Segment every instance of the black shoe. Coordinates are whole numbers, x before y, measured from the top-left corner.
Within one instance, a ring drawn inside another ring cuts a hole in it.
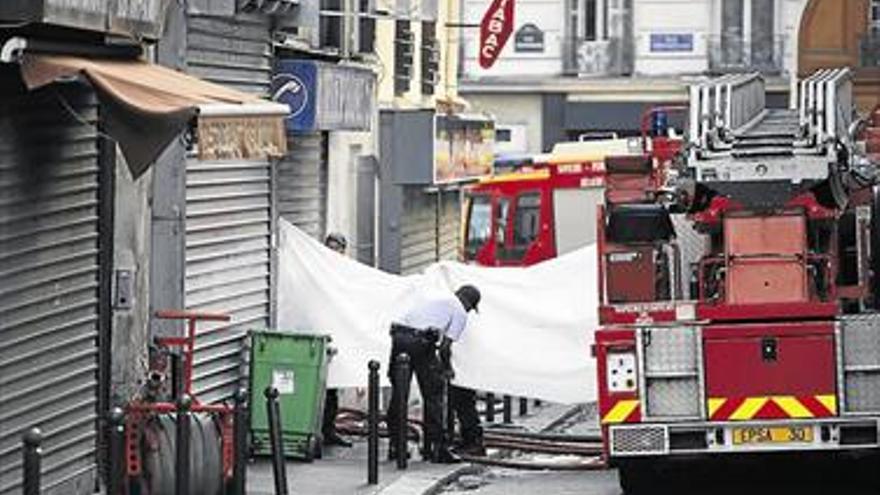
[[[432,463],[443,464],[451,464],[461,462],[461,459],[450,451],[448,448],[445,447],[435,448],[431,461]]]
[[[397,459],[397,451],[394,449],[389,449],[388,454],[388,459],[389,461],[393,461]],[[407,450],[405,454],[408,461],[411,457],[409,451]]]
[[[483,445],[477,444],[471,444],[467,445],[463,445],[453,450],[458,455],[473,457],[486,457],[486,451]]]
[[[352,447],[352,443],[335,433],[331,434],[325,436],[323,442],[324,446],[336,446],[349,448]]]

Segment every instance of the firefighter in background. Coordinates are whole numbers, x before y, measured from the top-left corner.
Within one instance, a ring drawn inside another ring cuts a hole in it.
[[[392,349],[388,368],[392,386],[392,405],[388,413],[388,425],[396,425],[398,421],[397,404],[407,403],[412,373],[415,373],[424,403],[425,413],[424,432],[427,442],[432,447],[431,461],[437,463],[451,463],[459,460],[450,450],[443,422],[444,404],[443,397],[445,381],[449,372],[438,357],[438,348],[441,355],[451,356],[451,344],[459,339],[466,328],[468,311],[477,311],[481,296],[479,290],[471,285],[464,285],[457,290],[454,295],[445,293],[433,294],[408,308],[391,326]],[[410,358],[410,375],[401,383],[394,373],[393,365],[397,357],[405,352]],[[393,459],[400,455],[407,455],[406,451],[399,454],[396,450],[398,432],[396,428],[389,428],[390,443],[389,458]]]
[[[338,411],[339,403],[338,389],[332,388],[326,390],[322,428],[323,444],[327,446],[332,446],[351,447],[352,443],[340,436],[337,431],[335,422]],[[335,251],[340,254],[345,255],[347,244],[346,238],[341,233],[329,233],[324,242],[325,246]]]

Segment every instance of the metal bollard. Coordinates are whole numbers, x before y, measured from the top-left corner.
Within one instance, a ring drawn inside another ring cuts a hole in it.
[[[519,401],[519,416],[524,416],[528,414],[528,399],[526,398],[520,398]]]
[[[110,425],[109,438],[109,452],[108,495],[124,495],[124,490],[126,473],[125,456],[125,415],[121,408],[116,407],[111,410],[108,417]]]
[[[191,421],[190,409],[192,404],[192,400],[188,395],[183,394],[177,403],[176,428],[176,437],[175,448],[176,452],[175,481],[175,495],[187,495],[190,491],[190,443],[191,437],[190,433]]]
[[[372,359],[368,364],[369,373],[368,384],[368,484],[373,485],[378,484],[379,478],[379,468],[378,464],[379,452],[379,394],[380,390],[379,377],[380,362]]]
[[[234,455],[233,474],[230,491],[232,495],[245,495],[246,491],[246,479],[248,452],[247,438],[248,432],[248,392],[244,389],[239,389],[234,398],[235,403],[233,431]]]
[[[401,388],[398,394],[398,403],[391,406],[397,408],[397,425],[389,426],[397,429],[397,441],[396,448],[397,456],[396,463],[398,469],[406,469],[408,460],[408,451],[407,447],[408,439],[408,396],[410,372],[410,359],[408,354],[404,353],[397,357],[395,364],[396,381]]]
[[[512,398],[508,395],[503,395],[503,424],[512,424]]]
[[[41,446],[42,440],[42,434],[39,428],[32,428],[23,435],[23,495],[40,495],[41,487],[41,466],[42,450]]]
[[[495,397],[493,393],[487,393],[485,398],[486,404],[486,421],[494,424],[495,418]]]
[[[280,406],[278,401],[279,393],[277,389],[270,386],[265,389],[264,394],[266,398],[266,408],[268,416],[270,440],[275,488],[275,495],[288,495],[288,490],[286,476],[286,468],[283,449],[283,442],[281,424],[281,415]]]

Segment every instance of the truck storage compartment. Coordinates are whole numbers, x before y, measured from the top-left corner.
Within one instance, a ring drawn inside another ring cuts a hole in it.
[[[834,324],[829,322],[818,323],[758,324],[711,326],[704,328],[705,378],[708,417],[715,421],[744,421],[760,419],[802,419],[834,416],[837,412],[835,378],[836,373],[834,333]]]

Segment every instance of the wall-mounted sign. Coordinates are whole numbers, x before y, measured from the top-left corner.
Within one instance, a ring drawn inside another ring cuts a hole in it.
[[[692,52],[694,48],[694,35],[690,33],[652,33],[650,36],[650,52]]]
[[[539,27],[532,23],[526,23],[517,30],[514,37],[514,48],[516,52],[544,52],[544,33]]]
[[[249,160],[283,156],[287,150],[284,126],[277,116],[272,117],[256,115],[252,116],[199,116],[197,130],[198,142],[198,156],[200,160]]]
[[[481,115],[447,115],[437,114],[434,123],[434,183],[438,184],[456,182],[491,174],[493,169],[495,133],[494,122]]]
[[[494,64],[513,31],[514,15],[514,0],[493,0],[489,8],[484,15],[480,25],[479,63],[482,68],[487,69]]]
[[[307,60],[282,60],[277,65],[270,89],[273,100],[289,105],[291,111],[285,122],[288,131],[340,130],[365,131],[370,130],[375,104],[375,74],[370,70],[348,66],[343,66]]]

